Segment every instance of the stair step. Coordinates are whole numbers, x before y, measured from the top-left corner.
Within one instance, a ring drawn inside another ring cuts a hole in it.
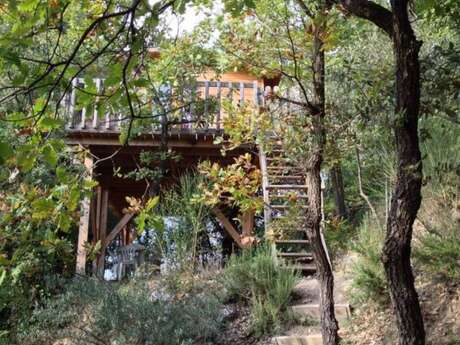
[[[269,157],[266,157],[267,164],[269,162],[284,162],[288,164],[294,163],[296,163],[287,158],[282,156],[273,156]]]
[[[321,345],[323,344],[322,340],[322,336],[319,334],[314,334],[316,335],[300,336],[282,336],[274,337],[272,342],[276,345]]]
[[[287,252],[281,252],[276,254],[280,257],[287,258],[312,258],[312,254],[311,253]]]
[[[316,265],[314,264],[298,264],[296,265],[286,265],[290,268],[296,271],[300,271],[306,273],[304,272],[312,273],[316,272]]]
[[[267,166],[267,170],[282,170],[297,169],[299,171],[303,170],[302,169],[296,166]]]
[[[274,240],[275,244],[310,244],[310,241],[308,240],[301,240],[297,239],[295,240]]]
[[[282,195],[270,195],[270,198],[273,199],[287,199],[285,198],[294,199],[305,199],[309,198],[305,195],[289,194],[284,194]]]
[[[290,307],[293,312],[299,315],[313,318],[318,319],[320,318],[320,308],[319,304],[302,304],[296,305]],[[343,322],[351,318],[351,309],[349,304],[335,304],[334,307],[336,317],[339,322]]]
[[[279,215],[272,215],[271,218],[274,219],[278,219],[278,220],[282,219],[289,218],[289,220],[294,221],[304,221],[308,218],[305,216],[293,217],[283,214]]]
[[[287,205],[270,205],[270,208],[278,210],[287,210],[293,208],[303,208],[305,209],[309,207],[306,205],[293,205],[295,206]]]
[[[267,185],[266,188],[269,189],[273,190],[274,189],[297,189],[306,190],[307,188],[307,186],[305,185],[294,185],[290,184],[282,185],[277,185],[273,184],[271,185]]]

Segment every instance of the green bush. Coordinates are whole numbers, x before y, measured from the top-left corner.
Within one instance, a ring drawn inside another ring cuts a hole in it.
[[[94,279],[81,279],[70,283],[66,292],[46,302],[45,306],[37,310],[28,324],[23,326],[19,343],[23,345],[40,345],[49,344],[58,339],[68,339],[72,345],[89,344],[115,344],[178,345],[210,344],[220,328],[220,316],[218,299],[208,293],[197,295],[174,296],[155,292],[159,289],[153,290],[146,281],[139,281],[121,285],[99,281]]]
[[[414,254],[415,259],[421,264],[425,266],[427,270],[438,275],[439,275],[448,280],[460,280],[460,233],[455,234],[453,230],[452,233],[443,234],[435,233],[429,233],[422,235],[419,239],[419,244],[415,247]]]
[[[137,217],[137,224],[140,229],[149,229],[149,234],[145,238],[148,251],[167,262],[169,267],[178,270],[192,270],[197,267],[200,258],[213,251],[209,236],[212,229],[209,225],[210,208],[195,198],[203,179],[200,175],[191,172],[181,176],[178,185],[164,192],[161,197],[161,202],[158,207],[143,213],[143,217]]]
[[[335,218],[328,220],[325,224],[325,232],[324,230],[325,239],[329,253],[333,261],[348,251],[350,247],[350,244],[355,236],[355,230],[346,220],[342,220]]]
[[[254,249],[245,251],[240,256],[232,256],[225,269],[223,275],[223,283],[230,297],[238,298],[240,300],[247,301],[251,308],[253,322],[252,326],[254,331],[257,335],[274,332],[280,329],[281,325],[292,317],[286,308],[290,300],[293,289],[299,279],[295,272],[284,266],[281,262],[277,261],[270,245],[264,244]]]
[[[385,277],[383,265],[380,259],[384,237],[384,233],[376,226],[371,226],[371,219],[366,217],[358,230],[357,238],[352,245],[352,250],[357,254],[357,258],[352,267],[352,275],[353,279],[351,284],[350,297],[353,303],[361,303],[373,300],[380,302],[384,302],[388,301],[388,294],[387,285]]]

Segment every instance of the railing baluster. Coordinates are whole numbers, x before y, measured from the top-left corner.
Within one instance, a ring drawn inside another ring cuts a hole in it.
[[[240,100],[239,102],[241,107],[244,103],[244,82],[240,82],[239,89],[240,96]]]
[[[79,129],[84,129],[86,126],[86,106],[82,107],[81,112],[80,122]],[[86,86],[83,79],[82,78],[78,78],[78,85],[79,89],[80,87],[84,90]]]
[[[81,118],[80,129],[84,129],[86,126],[86,107],[83,107],[81,111]]]
[[[96,87],[96,91],[97,95],[94,103],[92,127],[95,129],[98,127],[98,106],[99,94],[101,90],[101,86],[102,80],[99,78],[94,79],[94,80]]]
[[[123,116],[122,113],[118,113],[118,118],[116,126],[118,129],[120,131],[122,127]]]
[[[74,119],[75,113],[74,115],[76,92],[75,88],[77,81],[76,79],[73,79],[71,83],[71,92],[70,96],[69,113],[68,115],[69,119],[68,127],[71,128],[75,127],[74,126]]]
[[[110,111],[106,110],[105,119],[105,129],[110,129],[111,121],[110,115]]]
[[[221,126],[221,80],[217,81],[217,111],[216,128],[218,130],[220,130]]]
[[[233,100],[233,86],[232,82],[228,82],[228,88],[229,90],[227,96],[232,102]]]
[[[188,129],[190,129],[194,126],[193,125],[192,121],[196,121],[197,116],[196,116],[195,112],[197,108],[196,107],[197,84],[195,83],[194,83],[191,88],[191,97],[190,114],[189,119],[188,117],[189,123],[187,123],[185,127]]]
[[[259,104],[258,99],[258,82],[257,80],[253,82],[252,90],[253,94],[253,98],[254,106],[257,108]]]
[[[209,95],[209,81],[205,81],[205,85],[204,102],[204,115],[205,119],[208,113],[208,109]]]

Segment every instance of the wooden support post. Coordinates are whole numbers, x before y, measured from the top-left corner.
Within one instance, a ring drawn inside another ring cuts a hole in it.
[[[256,244],[256,238],[253,234],[254,224],[254,218],[255,212],[251,210],[248,210],[243,213],[241,217],[242,228],[242,232],[241,241],[243,246],[246,247],[251,247],[255,242]]]
[[[107,230],[108,208],[108,203],[109,191],[105,188],[101,193],[99,211],[100,209],[99,228],[99,240],[101,241],[101,245],[104,243],[107,235]],[[97,261],[97,275],[103,278],[104,274],[105,265],[105,248],[103,251],[101,246],[101,251],[99,254]]]
[[[255,215],[254,211],[250,210],[248,210],[242,214],[242,230],[243,236],[252,236],[254,227],[254,215]]]
[[[85,246],[88,240],[89,226],[90,206],[91,202],[89,197],[87,197],[82,200],[81,205],[78,240],[77,248],[76,269],[76,275],[85,275],[86,273],[85,266],[86,268],[86,250]],[[93,168],[93,158],[89,155],[85,157],[84,163],[88,176],[91,177]]]
[[[93,228],[94,236],[94,242],[97,242],[99,239],[100,228],[101,222],[101,213],[102,193],[102,189],[99,185],[97,188],[96,186],[96,203],[95,207],[96,211],[96,225],[94,229]]]

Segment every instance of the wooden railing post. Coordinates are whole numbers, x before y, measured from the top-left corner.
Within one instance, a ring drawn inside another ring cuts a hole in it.
[[[98,114],[98,104],[99,96],[97,96],[95,102],[94,101],[93,116],[92,126],[95,130],[98,126],[98,121],[99,123]],[[102,81],[100,78],[96,78],[94,81],[96,86],[96,91],[98,95],[101,91],[102,87]]]
[[[86,275],[86,248],[85,246],[88,240],[89,227],[90,207],[90,197],[86,197],[81,201],[80,217],[78,239],[77,247],[76,270],[76,275]],[[93,169],[93,159],[90,155],[86,155],[84,163],[87,175],[91,178]]]
[[[74,116],[75,116],[74,112],[75,106],[76,92],[75,88],[77,81],[76,79],[73,79],[71,83],[70,100],[68,110],[68,128],[73,128],[74,126]]]

